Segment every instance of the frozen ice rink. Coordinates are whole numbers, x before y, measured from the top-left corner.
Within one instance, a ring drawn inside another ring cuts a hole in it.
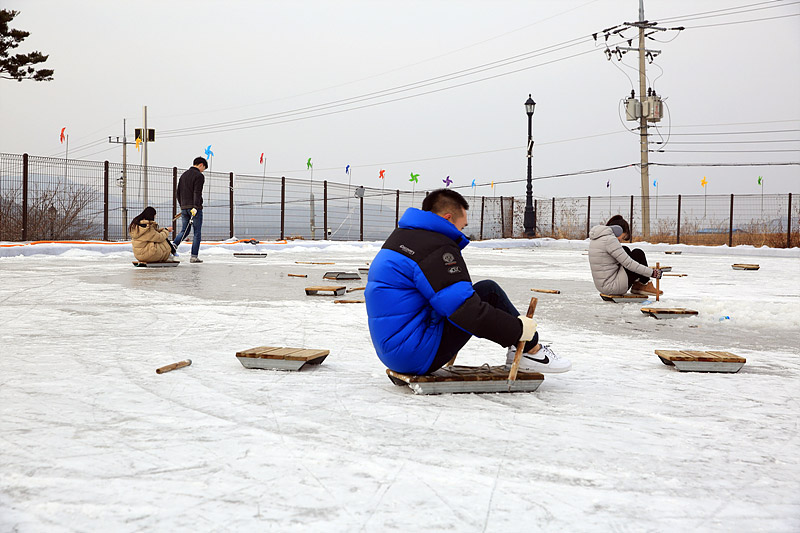
[[[643,316],[636,304],[603,303],[592,284],[584,241],[497,241],[475,242],[464,251],[473,281],[492,277],[501,284],[523,313],[532,295],[539,298],[536,315],[542,340],[574,363],[571,373],[547,376],[537,393],[421,396],[391,383],[371,347],[364,304],[334,304],[332,297],[304,295],[304,286],[324,284],[321,275],[328,270],[357,271],[374,257],[381,243],[314,243],[203,246],[204,265],[188,264],[188,247],[182,246],[184,264],[170,269],[134,269],[128,245],[0,247],[0,531],[498,531],[800,531],[800,250],[642,245],[649,258],[688,276],[663,278],[663,306],[697,309],[698,317],[664,321]],[[299,372],[247,370],[235,358],[236,351],[263,345],[330,349],[323,365]],[[659,348],[724,350],[748,358],[738,374],[680,373],[662,364],[652,351]],[[501,363],[506,349],[474,338],[459,355],[459,364]],[[188,357],[192,366],[158,376],[154,369]],[[267,251],[265,259],[238,259],[233,251]],[[733,271],[731,263],[760,263],[759,271]],[[532,293],[530,288],[559,289],[560,295]],[[306,265],[295,261],[331,261],[336,265]]]

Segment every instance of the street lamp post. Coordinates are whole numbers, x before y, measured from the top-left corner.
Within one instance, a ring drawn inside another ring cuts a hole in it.
[[[532,116],[536,105],[529,93],[529,97],[525,103],[525,107],[528,118],[528,132],[527,155],[527,181],[526,204],[524,214],[524,230],[526,237],[531,238],[535,237],[535,216],[533,208],[532,189],[532,151],[533,147],[532,128]]]

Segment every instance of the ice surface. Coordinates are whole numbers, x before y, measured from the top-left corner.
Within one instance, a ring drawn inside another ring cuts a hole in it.
[[[495,278],[523,311],[532,295],[540,299],[535,313],[543,340],[574,363],[572,372],[548,376],[536,393],[422,396],[390,383],[370,344],[364,305],[335,305],[332,298],[304,296],[303,287],[319,283],[330,265],[300,265],[294,261],[336,261],[336,267],[352,272],[373,258],[381,243],[309,243],[203,246],[204,265],[183,264],[174,269],[136,269],[128,245],[41,245],[0,249],[0,531],[537,531],[798,531],[800,527],[800,353],[800,250],[642,245],[650,258],[689,276],[663,278],[663,306],[696,308],[700,316],[661,322],[643,315],[636,304],[603,303],[592,284],[584,241],[499,241],[474,243],[464,251],[473,279]],[[261,345],[330,349],[326,362],[299,373],[244,369],[236,359],[236,351]],[[738,374],[679,373],[658,361],[654,348],[716,349],[743,355],[748,362]],[[474,338],[459,355],[459,364],[500,363],[506,349]],[[192,366],[157,376],[155,368],[190,357]],[[250,261],[232,257],[233,251],[267,251],[269,257]],[[732,271],[730,264],[744,260],[762,265],[758,272]],[[560,295],[532,293],[531,288],[561,289]],[[683,249],[682,255],[663,255],[666,249]],[[287,273],[309,273],[308,279],[287,277]]]

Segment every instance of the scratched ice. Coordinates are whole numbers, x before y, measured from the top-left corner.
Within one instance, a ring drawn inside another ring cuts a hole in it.
[[[534,531],[797,531],[800,527],[800,353],[800,251],[680,247],[682,255],[665,255],[666,245],[644,245],[650,259],[688,276],[663,278],[663,305],[695,308],[700,316],[663,322],[643,316],[637,306],[602,302],[592,285],[583,241],[501,241],[474,243],[465,252],[473,279],[496,278],[523,311],[534,294],[539,298],[536,316],[543,340],[574,363],[571,373],[548,376],[535,394],[419,396],[392,384],[372,351],[363,304],[341,305],[324,296],[306,297],[302,287],[320,283],[326,270],[356,271],[374,257],[380,243],[312,243],[203,247],[204,264],[159,270],[133,268],[127,246],[50,246],[0,249],[0,440],[0,531]],[[324,348],[332,352],[322,366],[298,373],[243,369],[234,352],[261,345]],[[661,363],[652,351],[658,348],[724,349],[748,358],[739,374],[679,373]],[[472,340],[458,357],[461,364],[500,363],[506,350],[486,341]],[[187,358],[194,360],[190,367],[157,376],[155,368]],[[266,259],[233,258],[233,251],[268,251]],[[759,271],[733,271],[733,262],[759,263]],[[531,288],[560,289],[560,295],[532,293]],[[336,265],[307,265],[295,261],[334,261]]]

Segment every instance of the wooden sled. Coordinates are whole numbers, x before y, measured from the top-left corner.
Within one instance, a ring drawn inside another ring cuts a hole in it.
[[[359,267],[358,270],[359,273],[363,275],[368,275],[369,271],[369,267]]]
[[[665,319],[686,317],[698,315],[697,311],[685,308],[669,308],[647,307],[641,308],[641,312],[657,319]]]
[[[603,300],[618,303],[641,303],[651,298],[647,295],[626,294],[620,295],[610,295],[601,293],[600,295]]]
[[[415,394],[427,395],[434,394],[465,393],[527,392],[532,392],[538,389],[545,377],[540,373],[519,371],[514,382],[509,382],[509,371],[503,366],[490,367],[485,365],[480,367],[458,366],[453,366],[442,368],[429,375],[400,374],[389,369],[385,370],[390,379],[395,385],[402,386],[408,385]]]
[[[359,280],[361,279],[358,273],[346,272],[327,272],[323,275],[323,279],[332,280]]]
[[[136,267],[159,268],[176,267],[181,263],[178,261],[154,262],[150,262],[132,261],[133,265]]]
[[[323,362],[330,350],[272,347],[261,346],[236,353],[236,357],[245,368],[256,369],[299,371],[306,365],[317,365]]]
[[[263,258],[267,257],[268,253],[252,252],[234,252],[234,257],[243,258]]]
[[[666,251],[664,252],[665,254],[678,255],[682,254],[682,251],[677,251],[671,250],[673,251]]]
[[[746,362],[745,358],[727,352],[715,351],[673,350],[655,350],[656,354],[666,366],[674,366],[679,372],[710,372],[735,373],[739,371]]]
[[[337,299],[339,300],[334,300],[334,303],[337,304],[359,303],[365,303],[365,300],[342,299],[341,299]]]
[[[306,295],[317,295],[321,292],[330,292],[331,295],[338,296],[345,294],[346,290],[346,286],[314,286],[310,287],[306,287],[305,290]]]
[[[757,264],[733,264],[732,267],[735,270],[759,270],[760,266]]]

